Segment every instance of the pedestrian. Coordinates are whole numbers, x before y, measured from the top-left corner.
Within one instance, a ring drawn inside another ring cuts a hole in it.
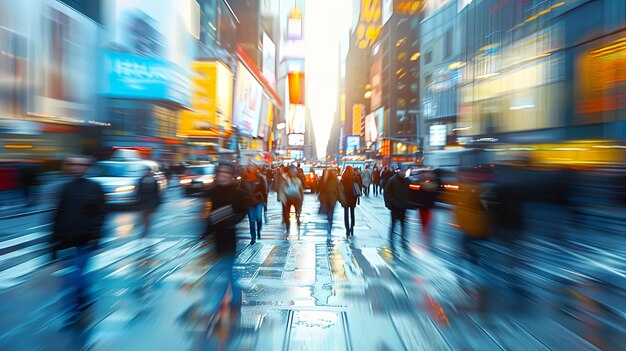
[[[58,204],[53,216],[53,224],[51,240],[52,257],[53,261],[62,256],[72,270],[66,275],[65,287],[69,292],[71,314],[69,322],[77,321],[93,302],[88,292],[89,282],[86,273],[86,267],[102,236],[102,230],[105,218],[103,189],[98,183],[83,176],[92,163],[89,157],[69,157],[65,163],[65,169],[73,178],[63,186],[58,199]]]
[[[35,186],[37,185],[38,171],[37,165],[25,162],[20,165],[19,171],[20,175],[20,183],[22,190],[24,203],[25,207],[30,207],[36,204],[36,200],[33,199],[34,195],[33,194]]]
[[[374,196],[378,196],[379,195],[380,181],[380,171],[377,166],[375,164],[372,170],[372,178],[373,192]]]
[[[419,174],[418,183],[419,187],[417,199],[417,208],[420,218],[423,242],[428,245],[430,244],[430,225],[432,218],[432,210],[434,206],[440,190],[440,179],[437,172],[428,170],[422,172]]]
[[[360,205],[360,199],[363,194],[363,184],[361,172],[361,169],[357,167],[357,168],[352,169],[354,170],[354,178],[357,185],[358,183],[358,185],[360,189],[360,195],[357,196],[357,205]]]
[[[302,183],[299,178],[297,169],[293,165],[284,171],[281,175],[281,180],[279,181],[278,198],[282,204],[283,222],[286,227],[286,233],[289,233],[290,227],[290,213],[292,205],[295,208],[297,224],[299,229],[300,223],[300,218],[304,195],[304,191]]]
[[[405,243],[406,223],[406,212],[408,205],[408,193],[409,185],[407,179],[405,178],[406,172],[401,171],[392,176],[386,184],[384,195],[385,206],[390,210],[391,218],[389,237],[391,246],[394,247],[394,228],[396,222],[400,222],[401,228],[401,234],[402,242]]]
[[[325,214],[328,224],[328,234],[331,235],[334,213],[336,204],[339,200],[340,204],[345,204],[345,198],[340,186],[337,173],[334,169],[328,169],[323,172],[320,182],[319,189],[320,214]]]
[[[362,194],[361,190],[363,185],[358,182],[358,179],[352,166],[346,166],[341,178],[341,183],[343,194],[345,199],[345,203],[341,203],[344,209],[344,220],[346,231],[346,237],[354,236],[355,214],[355,208],[356,208],[358,199]]]
[[[252,201],[252,205],[248,208],[247,213],[249,221],[249,226],[251,238],[251,245],[255,244],[257,239],[261,239],[261,233],[263,221],[263,212],[267,202],[267,183],[255,164],[251,163],[248,167],[240,186],[250,194]]]
[[[362,177],[363,191],[366,197],[369,197],[370,190],[370,186],[372,182],[372,171],[369,167],[369,165],[366,165],[361,177]]]
[[[387,166],[383,168],[383,169],[381,172],[381,180],[382,190],[385,191],[387,183],[394,174],[394,172]]]
[[[305,181],[305,177],[304,170],[302,168],[300,163],[297,163],[297,168],[296,166],[298,177],[302,183],[303,185]]]
[[[218,278],[222,275],[226,275],[226,281],[219,288],[217,294],[211,292],[205,309],[212,312],[216,310],[222,300],[229,299],[231,304],[237,307],[241,305],[242,297],[241,288],[235,283],[233,268],[236,256],[236,225],[242,220],[253,201],[249,193],[237,185],[237,168],[233,163],[221,161],[216,168],[216,181],[214,186],[206,190],[204,194],[206,198],[205,206],[207,225],[202,237],[214,240],[217,262],[207,274],[206,285],[215,289],[220,281]],[[231,296],[226,296],[230,290]]]
[[[474,247],[479,241],[488,239],[491,227],[490,219],[486,207],[483,203],[482,198],[484,191],[473,169],[461,169],[459,172],[460,183],[459,188],[455,193],[453,199],[454,210],[453,211],[455,224],[464,233],[463,248],[468,259],[474,264],[478,263],[478,256]]]
[[[161,192],[154,173],[147,166],[144,174],[140,180],[138,192],[139,200],[139,211],[140,217],[143,227],[142,238],[147,237],[152,222],[152,218],[155,211],[161,203]]]

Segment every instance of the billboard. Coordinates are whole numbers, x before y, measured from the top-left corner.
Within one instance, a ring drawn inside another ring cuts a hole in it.
[[[304,138],[304,134],[289,134],[288,137],[288,142],[289,146],[304,146],[305,139]]]
[[[276,46],[267,34],[263,31],[263,53],[262,70],[262,74],[272,87],[275,87],[276,83]]]
[[[447,128],[445,124],[443,125],[431,125],[430,128],[430,143],[429,141],[430,146],[445,146],[446,144]]]
[[[379,141],[382,136],[382,127],[384,116],[384,108],[380,108],[367,115],[365,121],[365,140],[368,146]]]
[[[346,138],[346,155],[353,154],[357,153],[358,150],[360,150],[360,136],[358,135],[347,135]]]
[[[261,104],[263,97],[262,87],[244,65],[238,61],[237,68],[233,105],[233,126],[237,127],[241,134],[256,137],[258,134],[258,129],[261,112]]]
[[[292,104],[305,104],[305,92],[304,71],[297,72],[299,71],[288,72],[289,90],[289,102]]]
[[[264,95],[262,100],[261,111],[259,122],[258,137],[263,138],[265,141],[269,137],[272,124],[273,126],[273,106],[271,102],[268,97]]]
[[[153,58],[111,51],[107,51],[105,57],[105,62],[107,75],[106,86],[102,95],[108,97],[134,99],[143,99],[170,100],[185,104],[188,97],[185,91],[179,90],[179,78],[182,74],[177,67],[162,59],[158,58]]]
[[[352,127],[352,134],[356,135],[360,135],[361,131],[361,123],[365,109],[363,104],[354,104],[353,106]]]
[[[355,31],[358,46],[361,50],[367,48],[373,45],[377,40],[382,28],[381,8],[381,4],[380,0],[361,0],[359,21]]]
[[[304,105],[289,105],[288,113],[287,118],[287,134],[305,134],[305,122],[306,110]]]
[[[373,57],[373,63],[370,69],[371,94],[370,105],[370,110],[372,111],[378,108],[382,105],[382,53],[380,49],[380,45],[379,43],[374,46],[372,51]]]

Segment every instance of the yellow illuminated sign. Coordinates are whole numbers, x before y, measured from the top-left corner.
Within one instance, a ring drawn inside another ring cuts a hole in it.
[[[353,105],[353,116],[352,131],[352,135],[360,135],[361,133],[361,122],[363,115],[364,111],[364,105],[360,104],[357,104]]]
[[[340,114],[341,122],[344,122],[346,117],[346,110],[345,106],[346,102],[346,95],[344,94],[342,94],[340,100]]]
[[[194,61],[191,68],[194,75],[191,80],[192,89],[191,102],[191,110],[181,112],[179,124],[179,134],[185,136],[208,136],[217,135],[220,129],[225,130],[231,130],[232,98],[232,74],[228,68],[221,63],[216,61]]]
[[[359,22],[356,29],[357,44],[359,48],[364,49],[373,45],[379,36],[382,26],[382,7],[381,0],[361,0],[361,10]]]

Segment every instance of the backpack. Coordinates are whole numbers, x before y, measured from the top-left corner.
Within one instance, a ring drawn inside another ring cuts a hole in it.
[[[285,184],[283,190],[284,195],[288,198],[299,198],[300,196],[300,189],[295,180],[291,178],[289,178],[285,180]]]

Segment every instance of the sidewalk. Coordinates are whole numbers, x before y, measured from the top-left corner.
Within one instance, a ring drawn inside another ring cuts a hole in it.
[[[543,250],[533,249],[529,265],[524,267],[529,286],[541,294],[536,298],[515,293],[499,278],[483,268],[467,266],[459,253],[459,236],[448,223],[449,211],[436,211],[434,220],[433,251],[422,244],[414,212],[410,213],[409,242],[392,251],[388,239],[388,213],[380,198],[364,198],[358,208],[354,238],[346,239],[343,224],[343,208],[336,208],[333,234],[328,238],[325,221],[317,213],[316,196],[306,195],[300,231],[294,226],[286,237],[281,223],[281,209],[272,193],[269,202],[268,224],[264,225],[261,240],[251,247],[247,218],[239,225],[236,277],[243,289],[243,306],[234,326],[221,329],[202,308],[217,292],[212,285],[205,285],[205,274],[213,265],[206,254],[211,248],[192,238],[174,236],[184,230],[176,223],[162,228],[173,235],[139,241],[131,233],[109,240],[93,261],[94,287],[99,297],[87,330],[63,329],[60,280],[67,272],[59,267],[42,266],[27,283],[0,293],[0,310],[8,317],[0,321],[0,348],[25,349],[74,349],[88,347],[92,350],[189,350],[216,349],[219,342],[225,342],[228,350],[405,350],[523,350],[598,349],[591,343],[610,336],[609,348],[623,340],[597,319],[607,317],[587,303],[596,299],[617,310],[621,308],[619,300],[585,278],[577,277],[572,286],[563,286],[551,279],[563,266],[573,270],[571,256],[563,257],[558,248],[546,246]],[[595,259],[592,253],[576,252],[579,261]],[[582,322],[585,318],[596,322],[594,329]],[[555,258],[546,265],[540,264],[548,257]],[[28,265],[42,264],[36,260]]]

